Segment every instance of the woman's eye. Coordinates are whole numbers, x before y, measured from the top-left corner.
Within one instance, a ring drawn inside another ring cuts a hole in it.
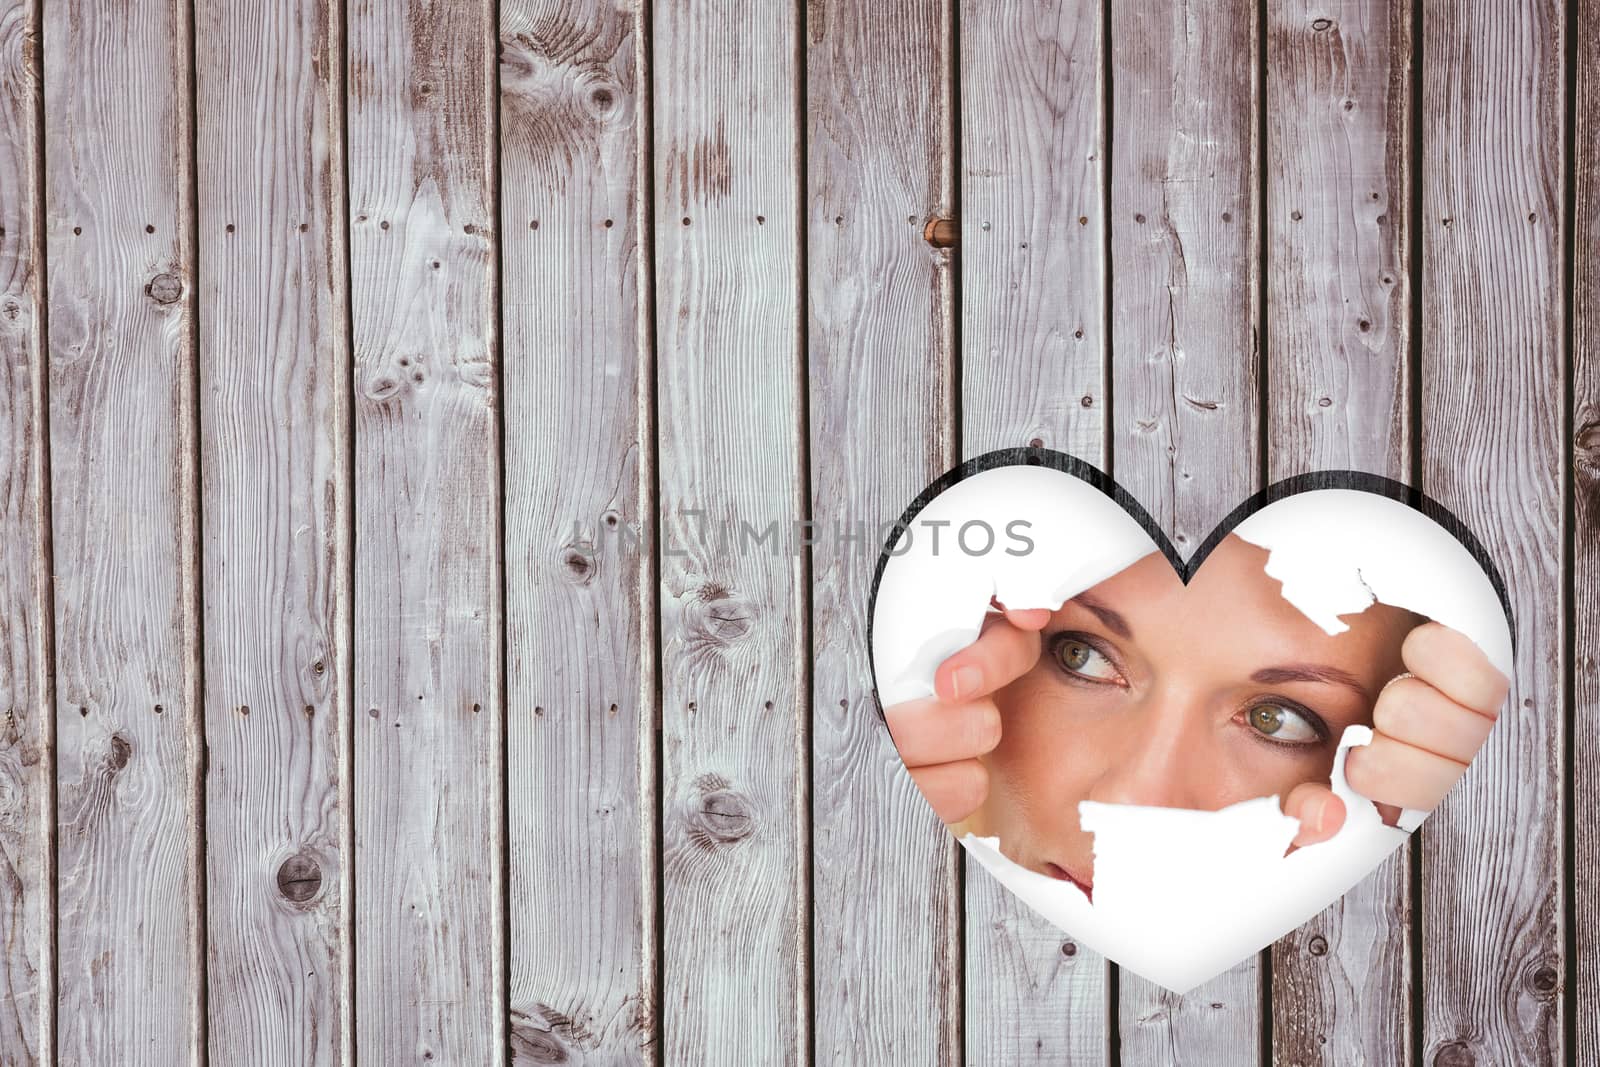
[[[1106,656],[1093,646],[1082,640],[1064,636],[1055,643],[1055,657],[1060,666],[1070,673],[1088,680],[1099,682],[1120,682],[1121,677],[1116,668]]]
[[[1275,741],[1289,743],[1309,743],[1322,741],[1322,735],[1311,721],[1302,713],[1285,705],[1273,703],[1258,703],[1247,710],[1247,721],[1252,728]]]

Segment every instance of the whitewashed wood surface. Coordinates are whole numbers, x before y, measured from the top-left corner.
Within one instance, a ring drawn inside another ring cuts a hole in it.
[[[1600,7],[1592,0],[1192,0],[1170,5],[1064,0],[811,0],[759,7],[726,0],[334,0],[118,4],[0,1],[0,1064],[1401,1064],[1407,1067],[1583,1063],[1599,1056],[1596,613],[1600,608],[1600,389],[1595,342]],[[1189,553],[1234,505],[1271,480],[1325,468],[1368,470],[1420,486],[1490,546],[1516,609],[1519,660],[1512,704],[1488,749],[1407,851],[1269,951],[1181,998],[1163,993],[1040,922],[967,863],[907,778],[873,706],[865,617],[876,551],[840,540],[836,523],[876,530],[957,459],[1030,443],[1072,453],[1114,474]]]

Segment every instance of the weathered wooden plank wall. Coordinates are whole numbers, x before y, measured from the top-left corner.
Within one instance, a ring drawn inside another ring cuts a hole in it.
[[[6,620],[0,644],[0,906],[0,1058],[30,1064],[54,1044],[54,912],[52,828],[55,822],[50,625],[47,398],[41,321],[44,301],[40,94],[36,11],[27,0],[0,4],[0,617]]]
[[[0,920],[0,1063],[611,1063],[1558,1064],[1600,1057],[1594,643],[1600,639],[1600,388],[1595,341],[1600,14],[1593,0],[1211,0],[1168,6],[1064,0],[814,0],[762,11],[726,0],[152,3],[0,0]],[[1032,442],[1085,457],[1120,478],[1186,551],[1263,482],[1334,466],[1409,480],[1456,512],[1491,546],[1514,598],[1520,655],[1511,706],[1478,763],[1405,852],[1271,950],[1181,998],[1160,992],[1037,920],[962,856],[911,784],[872,706],[864,614],[881,526],[956,458]]]
[[[354,405],[354,897],[356,1047],[368,1062],[502,1064],[506,1055],[503,737],[498,357],[492,4],[369,0],[346,8],[350,304]]]
[[[58,970],[56,1055],[61,1063],[199,1064],[203,1057],[205,970],[202,763],[205,729],[201,697],[196,349],[194,335],[195,215],[190,73],[191,13],[188,4],[164,0],[135,8],[46,3],[34,32],[43,38],[45,301],[50,447],[57,816],[55,825]]]
[[[810,1045],[809,573],[791,528],[808,510],[802,283],[803,42],[798,10],[761,9],[737,0],[669,0],[654,7],[654,173],[660,584],[662,935],[661,1050],[666,1063],[690,1063],[711,1055],[741,1064],[806,1060]]]
[[[210,1062],[340,1063],[352,1049],[347,883],[352,871],[348,833],[351,507],[346,257],[338,5],[326,2],[238,4],[223,0],[194,6],[197,217],[197,271],[185,279],[198,315],[202,531],[206,840],[207,1030],[203,1033]]]
[[[556,1062],[572,1047],[602,1062],[642,1062],[655,1055],[658,983],[655,614],[655,531],[649,219],[651,97],[646,55],[648,24],[643,3],[505,0],[500,9],[500,224],[503,273],[507,634],[511,1046],[517,1062]]]

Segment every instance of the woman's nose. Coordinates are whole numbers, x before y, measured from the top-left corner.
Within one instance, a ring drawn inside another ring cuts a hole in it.
[[[1121,743],[1116,745],[1104,772],[1089,790],[1087,799],[1108,803],[1210,810],[1209,795],[1215,791],[1215,767],[1209,767],[1203,731],[1204,710],[1169,696],[1130,709],[1123,725]]]

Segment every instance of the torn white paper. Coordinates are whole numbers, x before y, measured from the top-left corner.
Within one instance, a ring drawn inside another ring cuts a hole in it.
[[[1079,807],[1082,826],[1095,834],[1094,903],[1076,887],[1023,868],[1001,854],[998,839],[966,835],[961,843],[1003,883],[1048,921],[1078,937],[1082,943],[1153,982],[1181,994],[1235,965],[1243,957],[1289,933],[1361,880],[1407,837],[1407,832],[1384,825],[1374,805],[1348,788],[1342,773],[1348,748],[1371,741],[1371,729],[1353,725],[1343,734],[1330,783],[1348,809],[1345,827],[1328,842],[1285,853],[1298,829],[1298,821],[1281,813],[1278,796],[1252,799],[1215,812],[1082,802]]]

